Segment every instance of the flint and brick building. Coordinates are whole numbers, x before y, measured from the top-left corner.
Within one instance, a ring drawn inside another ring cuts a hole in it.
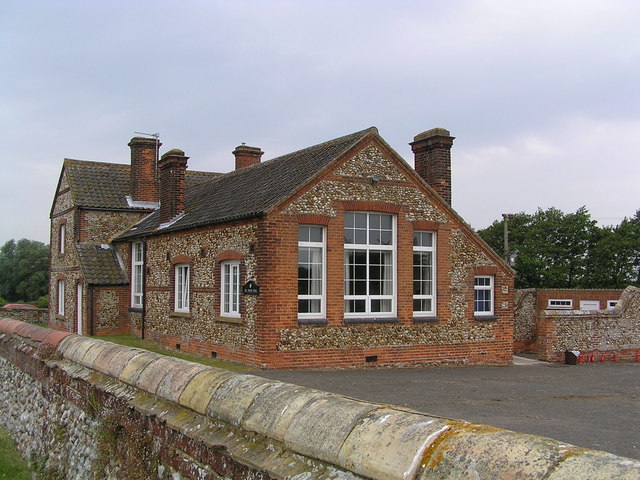
[[[408,165],[381,137],[374,127],[263,162],[261,149],[244,145],[235,148],[236,170],[223,174],[188,171],[188,158],[182,150],[169,150],[156,163],[157,142],[139,137],[131,139],[131,165],[68,160],[64,162],[51,213],[51,326],[84,334],[131,332],[173,347],[266,368],[344,367],[376,365],[511,363],[514,308],[513,272],[451,208],[451,149],[454,139],[446,129],[434,129],[417,135],[412,142],[415,169]]]

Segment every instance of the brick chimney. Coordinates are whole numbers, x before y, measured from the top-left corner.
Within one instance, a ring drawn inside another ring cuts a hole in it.
[[[156,161],[157,150],[162,144],[151,138],[135,137],[131,139],[128,145],[131,149],[131,200],[141,202],[158,202],[158,187]]]
[[[442,128],[435,128],[419,134],[414,137],[414,141],[410,143],[414,156],[414,163],[416,172],[451,206],[451,155],[450,151],[455,137],[450,136],[450,132]]]
[[[242,145],[236,147],[233,153],[235,157],[235,169],[237,170],[258,164],[261,162],[261,158],[264,153],[261,149],[257,147],[253,147],[242,144]]]
[[[178,149],[174,149],[163,154],[158,164],[160,183],[160,219],[161,223],[165,223],[169,221],[185,210],[185,177],[188,157],[186,157],[183,151]]]

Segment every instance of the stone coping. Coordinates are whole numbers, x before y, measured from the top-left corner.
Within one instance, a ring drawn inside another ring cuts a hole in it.
[[[44,342],[54,346],[66,361],[114,378],[163,402],[168,402],[218,423],[222,422],[245,432],[262,435],[282,445],[291,452],[332,464],[351,472],[359,478],[402,480],[442,478],[584,478],[597,479],[611,478],[640,479],[640,461],[562,443],[551,439],[460,421],[431,416],[399,407],[372,403],[260,377],[206,366],[96,339],[47,329],[8,319],[0,319],[0,336],[17,335],[33,342]]]

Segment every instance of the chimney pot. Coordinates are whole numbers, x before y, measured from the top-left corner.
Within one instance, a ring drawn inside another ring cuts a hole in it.
[[[434,128],[416,135],[410,145],[414,154],[414,167],[417,173],[451,206],[451,155],[450,151],[455,137],[450,136],[450,132],[443,128]]]
[[[264,153],[260,148],[248,146],[243,143],[242,145],[236,147],[233,153],[235,157],[235,169],[237,170],[255,165],[260,163],[261,158]]]

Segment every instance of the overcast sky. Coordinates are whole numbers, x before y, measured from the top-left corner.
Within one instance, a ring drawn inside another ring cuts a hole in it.
[[[570,213],[585,205],[595,220],[604,225],[617,224],[640,208],[640,0],[518,1],[514,0],[386,1],[367,0],[230,1],[56,1],[2,0],[0,4],[0,172],[1,244],[10,239],[28,238],[49,243],[49,213],[63,158],[129,163],[128,142],[135,132],[160,133],[161,152],[180,147],[190,157],[189,169],[227,172],[233,168],[233,148],[243,142],[264,149],[266,159],[373,126],[396,151],[413,165],[409,143],[416,134],[434,127],[447,128],[456,139],[452,151],[453,208],[476,229],[485,228],[504,213],[533,212],[553,206]]]

